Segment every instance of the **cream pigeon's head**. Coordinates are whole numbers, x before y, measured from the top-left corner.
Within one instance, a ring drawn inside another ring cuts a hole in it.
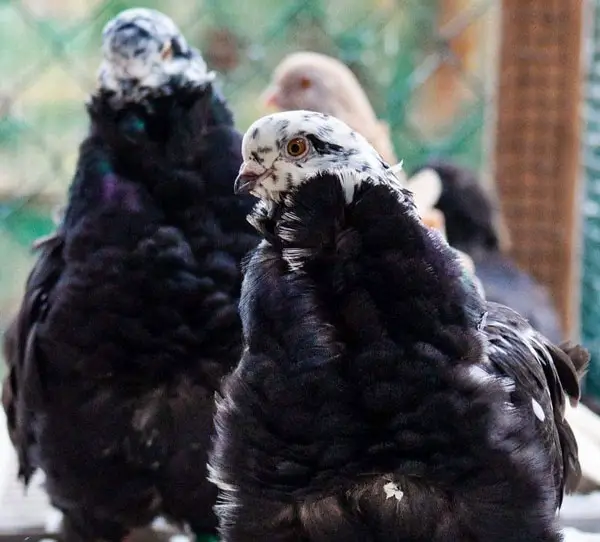
[[[262,94],[262,100],[265,105],[280,111],[301,110],[315,111],[337,117],[365,137],[389,164],[397,162],[386,123],[378,119],[366,94],[353,72],[342,62],[332,57],[314,52],[297,52],[286,56],[273,72],[271,83]]]

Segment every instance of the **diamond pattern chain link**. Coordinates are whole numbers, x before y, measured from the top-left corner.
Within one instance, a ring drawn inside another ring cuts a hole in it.
[[[210,65],[220,73],[221,83],[242,130],[263,113],[258,98],[276,65],[288,53],[301,49],[315,50],[342,59],[357,74],[381,118],[388,122],[398,156],[411,167],[433,154],[450,155],[471,166],[478,166],[485,152],[482,136],[491,95],[485,84],[488,59],[484,54],[492,9],[497,8],[500,0],[275,0],[250,0],[242,3],[229,0],[201,0],[182,2],[147,0],[141,4],[164,11],[181,27],[189,42],[201,49]],[[0,329],[14,310],[31,263],[30,242],[52,228],[51,214],[54,207],[63,201],[74,169],[78,145],[86,130],[84,103],[86,94],[92,89],[99,58],[100,31],[105,22],[123,9],[141,5],[127,0],[8,0],[0,1],[0,58],[0,246],[6,264],[0,268]],[[440,102],[440,93],[449,99]]]

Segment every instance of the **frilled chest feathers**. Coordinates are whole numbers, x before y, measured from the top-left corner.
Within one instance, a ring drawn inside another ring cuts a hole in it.
[[[417,297],[429,300],[437,307],[444,305],[459,319],[466,317],[476,327],[481,321],[481,306],[478,293],[462,275],[462,268],[456,256],[441,236],[425,227],[419,217],[410,192],[402,187],[401,182],[366,141],[339,120],[317,113],[296,111],[272,115],[259,120],[250,127],[243,139],[242,150],[244,161],[236,182],[236,192],[252,192],[261,200],[250,220],[287,263],[290,271],[314,273],[314,279],[323,282],[335,266],[343,275],[349,270],[361,270],[368,275],[370,267],[386,277],[387,287],[413,291]]]

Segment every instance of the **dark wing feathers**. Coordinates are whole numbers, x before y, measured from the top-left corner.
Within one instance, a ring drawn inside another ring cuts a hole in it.
[[[553,388],[555,393],[550,392],[553,399],[555,421],[559,439],[562,456],[564,479],[564,489],[568,492],[575,491],[579,484],[582,474],[578,456],[578,447],[574,434],[565,418],[565,406],[564,402],[565,394],[574,407],[581,397],[581,388],[580,383],[587,370],[590,359],[590,353],[581,346],[565,342],[558,346],[547,342],[546,345],[551,354],[553,363],[550,368],[546,368],[546,375],[554,368],[553,374],[555,384]]]
[[[288,206],[257,208],[252,222],[266,238],[246,264],[240,309],[246,347],[239,366],[228,379],[216,415],[216,443],[210,459],[211,478],[222,490],[222,503],[218,508],[224,540],[366,540],[475,540],[530,540],[556,542],[555,506],[562,498],[563,479],[577,476],[576,446],[563,416],[563,388],[575,393],[568,350],[554,351],[524,320],[508,309],[490,303],[487,323],[480,326],[487,304],[464,287],[461,269],[446,245],[398,206],[398,199],[384,186],[365,183],[347,206],[337,176],[323,175],[292,192]],[[404,493],[399,502],[383,493],[389,481]],[[546,414],[542,424],[535,414],[533,398]],[[479,369],[504,378],[478,379]]]
[[[488,300],[510,307],[527,319],[531,326],[553,342],[558,343],[563,337],[559,316],[553,304],[549,291],[537,282],[529,275],[521,270],[504,254],[488,250],[484,252],[473,251],[469,254],[473,259],[475,267],[475,274],[480,280]]]
[[[59,232],[38,241],[34,246],[39,253],[38,259],[26,283],[24,299],[17,316],[6,331],[4,341],[4,352],[9,374],[3,383],[2,402],[6,413],[10,438],[17,451],[19,459],[19,474],[27,484],[36,467],[30,459],[30,449],[33,445],[32,410],[44,398],[43,369],[44,365],[37,347],[37,334],[39,323],[46,318],[51,290],[58,280],[64,267],[62,253],[64,242]]]
[[[436,207],[444,214],[447,239],[452,246],[468,254],[473,259],[477,276],[481,282],[488,300],[510,307],[528,320],[533,327],[554,342],[560,341],[563,336],[559,317],[549,292],[531,276],[521,270],[502,250],[501,236],[497,224],[498,207],[496,199],[483,188],[474,171],[445,160],[432,160],[417,169],[413,174],[426,167],[434,169],[440,177],[442,184],[442,192]]]
[[[566,397],[576,401],[580,395],[580,380],[584,373],[590,356],[581,346],[573,346],[567,343],[557,347],[534,330],[520,315],[504,306],[490,302],[485,332],[488,336],[490,346],[488,354],[490,361],[497,372],[515,381],[515,389],[512,394],[513,402],[527,415],[536,416],[532,401],[536,401],[544,413],[544,420],[537,420],[538,432],[553,460],[557,493],[557,505],[561,504],[564,488],[568,491],[574,490],[582,474],[577,457],[577,442],[565,418],[565,403]]]
[[[580,345],[565,341],[557,347],[553,346],[553,350],[556,352],[557,358],[556,368],[565,391],[572,402],[577,402],[581,397],[581,389],[580,384],[587,371],[589,365],[590,357],[589,351]]]
[[[222,101],[212,99],[210,89],[188,89],[113,112],[108,97],[96,94],[89,104],[90,133],[80,147],[77,169],[69,191],[69,201],[58,232],[36,242],[38,254],[17,316],[6,334],[4,345],[9,371],[1,392],[11,438],[19,455],[21,475],[27,481],[36,467],[44,470],[50,501],[62,510],[84,539],[120,539],[130,528],[151,519],[157,511],[190,524],[193,530],[214,531],[216,519],[212,513],[216,490],[207,480],[204,468],[212,428],[213,394],[241,354],[240,320],[237,310],[241,278],[239,261],[259,240],[244,217],[252,202],[233,194],[233,180],[241,165],[240,138],[225,110],[218,119],[214,107],[227,108]]]

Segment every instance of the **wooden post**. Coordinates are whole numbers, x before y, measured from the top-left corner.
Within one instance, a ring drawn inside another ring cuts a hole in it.
[[[582,30],[582,0],[502,0],[502,8],[497,127],[495,154],[495,176],[504,214],[512,237],[512,252],[518,263],[550,288],[561,315],[565,331],[573,332],[575,266],[574,261],[575,210],[579,166],[580,108],[582,76],[580,65],[580,46]]]

